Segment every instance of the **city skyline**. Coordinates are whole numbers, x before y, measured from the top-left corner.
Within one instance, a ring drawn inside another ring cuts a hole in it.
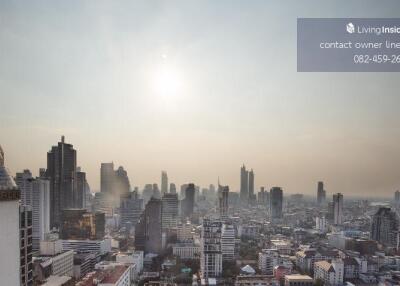
[[[309,192],[294,191],[286,190],[283,188],[285,195],[297,194],[301,193],[306,195],[312,197],[316,196],[318,201],[318,195],[321,182],[323,189],[325,181],[314,181],[313,183],[314,185]],[[249,183],[248,175],[253,173],[253,169],[246,171],[245,166],[246,164],[242,163],[240,168],[240,172],[237,177],[238,177],[238,184],[233,186],[232,192],[238,193],[240,196],[241,182],[244,169],[247,174],[247,183]],[[151,184],[157,184],[161,189],[163,175],[167,175],[167,170],[161,170],[161,179],[150,182],[145,182],[142,184],[135,184],[129,187],[133,191],[137,186],[141,192],[145,189],[146,185]],[[188,182],[195,182],[195,186],[199,186],[202,188],[208,188],[211,183],[215,186],[219,185],[219,175],[217,179],[217,184],[214,182],[209,182],[202,185],[197,183],[195,179],[192,178],[196,175],[184,182],[177,182],[175,181],[172,183],[181,186],[187,185]],[[368,197],[375,198],[388,198],[392,199],[394,193],[398,192],[397,189],[392,192],[384,195],[374,196],[368,196],[368,194],[351,194],[353,193],[345,194],[349,197],[355,197],[364,198]],[[42,167],[38,168],[37,172],[28,167],[15,171],[16,176],[22,171],[29,171],[31,175],[39,177],[42,175],[39,173],[46,170]],[[254,191],[256,195],[262,188],[266,188],[267,191],[274,188],[279,185],[281,189],[281,185],[277,184],[273,185],[259,184],[255,184]],[[112,171],[117,173],[122,170],[124,172],[129,185],[130,176],[129,172],[125,171],[123,165],[115,164],[116,168],[119,165],[118,170]],[[102,171],[102,168],[105,164],[106,166],[110,165],[114,169],[114,160],[109,162],[100,162],[99,173],[100,175]],[[102,181],[99,175],[99,188],[91,188],[91,192],[95,193],[101,191],[101,187]],[[61,138],[57,144],[64,144],[65,136],[61,136]],[[71,145],[71,148],[76,148],[73,143],[65,142],[66,145]],[[330,195],[337,194],[333,191],[331,192],[326,192]],[[77,158],[78,150],[74,150],[77,154],[75,155]],[[80,167],[76,170],[80,170],[81,168],[79,164],[76,165]],[[315,188],[315,183],[318,182],[317,188]],[[53,144],[53,149],[56,144]],[[249,196],[250,192],[246,195]],[[91,186],[90,182],[88,186]],[[249,201],[250,197],[247,198]]]
[[[239,190],[238,167],[244,163],[256,171],[256,191],[261,186],[280,186],[288,193],[314,194],[315,181],[324,181],[328,192],[371,196],[379,193],[388,197],[399,188],[400,152],[398,146],[400,135],[398,127],[399,83],[395,73],[296,73],[296,21],[298,17],[396,17],[400,7],[399,1],[385,1],[385,5],[376,5],[375,1],[354,2],[337,5],[337,1],[291,1],[286,5],[256,1],[246,5],[239,1],[202,2],[180,1],[167,4],[163,2],[89,3],[24,3],[16,2],[0,2],[0,19],[5,22],[0,31],[1,50],[0,57],[0,97],[5,106],[0,115],[0,142],[7,151],[9,167],[13,174],[28,167],[37,176],[37,170],[46,165],[45,153],[63,134],[78,151],[78,165],[82,167],[93,190],[100,190],[99,164],[113,161],[127,170],[134,185],[142,186],[149,182],[159,182],[159,170],[168,170],[169,181],[180,184],[194,180],[198,185],[216,184],[217,176],[235,192]]]

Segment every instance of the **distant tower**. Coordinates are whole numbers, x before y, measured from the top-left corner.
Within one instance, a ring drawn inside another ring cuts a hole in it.
[[[400,191],[398,190],[397,190],[394,195],[395,203],[396,207],[399,207],[400,205]]]
[[[175,192],[175,194],[169,193],[164,193],[163,197],[162,198],[162,228],[164,229],[168,229],[173,228],[177,226],[178,215],[179,211],[178,206],[178,196]]]
[[[81,171],[80,167],[78,168],[77,169],[77,176],[76,174],[77,180],[77,195],[76,200],[75,207],[80,208],[85,208],[86,206],[86,189],[88,184],[86,178],[86,173]]]
[[[220,217],[222,220],[226,220],[228,218],[229,202],[229,186],[219,186],[219,207]]]
[[[113,188],[115,177],[114,164],[112,163],[101,163],[100,176],[101,183],[100,190],[102,193],[106,193],[110,194],[113,192]]]
[[[241,203],[243,206],[247,206],[248,205],[249,193],[249,173],[246,169],[245,165],[244,164],[241,168],[240,185],[240,199]]]
[[[191,184],[188,184],[185,190],[185,197],[182,201],[182,218],[184,219],[192,216],[194,209],[195,192],[195,188],[194,184],[190,183]]]
[[[170,193],[175,194],[176,192],[176,185],[174,183],[170,183]]]
[[[125,194],[121,194],[120,201],[120,214],[121,226],[126,227],[128,230],[133,227],[137,224],[140,218],[141,214],[143,210],[143,199],[139,199],[138,194],[137,192],[129,192]]]
[[[324,189],[324,184],[321,180],[317,185],[317,202],[320,206],[325,204],[326,198],[326,191]]]
[[[342,225],[343,221],[343,195],[340,193],[338,193],[333,195],[333,209],[334,221],[334,225]]]
[[[46,175],[50,180],[50,214],[51,212],[50,221],[51,227],[57,227],[60,225],[61,213],[64,208],[75,208],[76,197],[77,185],[76,174],[77,168],[76,151],[73,147],[73,145],[66,143],[63,135],[57,146],[53,146],[47,155],[47,171]]]
[[[168,193],[168,178],[167,173],[166,171],[162,171],[161,174],[161,195],[166,194],[164,193]]]
[[[251,170],[248,174],[248,181],[249,199],[249,203],[252,205],[254,205],[256,201],[256,197],[254,191],[254,173],[252,169]]]
[[[283,192],[281,188],[279,187],[272,187],[270,191],[270,215],[272,220],[277,219],[279,219],[283,217],[283,211],[282,213],[283,207]]]

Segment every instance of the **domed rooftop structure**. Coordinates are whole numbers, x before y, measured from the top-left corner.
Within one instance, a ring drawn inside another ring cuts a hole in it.
[[[14,180],[10,174],[8,170],[5,166],[4,161],[4,152],[0,144],[0,190],[9,190],[18,188]]]

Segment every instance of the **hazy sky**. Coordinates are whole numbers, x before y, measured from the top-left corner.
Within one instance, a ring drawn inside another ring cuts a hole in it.
[[[13,173],[29,167],[36,175],[39,167],[46,167],[46,153],[62,136],[78,150],[78,163],[86,172],[92,189],[99,189],[100,163],[111,161],[126,168],[132,184],[142,187],[146,183],[160,182],[161,170],[166,169],[171,181],[180,184],[191,181],[202,186],[217,182],[218,176],[235,191],[239,188],[240,165],[244,163],[255,171],[256,187],[279,185],[288,193],[315,193],[317,180],[324,180],[328,193],[390,195],[400,187],[400,78],[398,73],[296,73],[296,17],[400,17],[400,1],[254,1],[183,1],[0,1],[0,142],[6,154],[6,164]]]

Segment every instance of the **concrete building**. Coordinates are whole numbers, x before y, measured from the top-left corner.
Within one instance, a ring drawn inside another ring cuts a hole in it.
[[[178,218],[179,212],[179,206],[178,195],[176,194],[168,193],[164,193],[162,199],[162,228],[164,229],[168,229],[175,228],[177,225]]]
[[[173,254],[174,255],[179,257],[182,259],[198,259],[200,256],[200,246],[193,243],[177,243],[172,246]]]
[[[297,274],[293,274],[289,275],[285,275],[284,281],[285,279],[284,285],[287,286],[310,286],[314,285],[313,277],[312,279],[310,276]]]
[[[270,214],[271,220],[281,219],[283,216],[283,192],[281,188],[279,187],[272,187],[270,191]]]
[[[76,252],[87,253],[91,253],[93,252],[98,253],[101,255],[107,254],[107,253],[111,252],[111,239],[109,238],[104,238],[106,239],[98,240],[61,240],[62,244],[62,248],[65,250],[72,250]]]
[[[317,202],[320,207],[326,203],[326,191],[324,189],[324,184],[321,180],[317,185]]]
[[[326,219],[324,215],[320,216],[317,216],[316,219],[316,230],[317,230],[321,233],[326,233],[327,231]]]
[[[263,249],[258,255],[258,268],[261,270],[262,274],[269,275],[273,275],[273,273],[274,267],[279,265],[280,261],[279,257],[279,253],[277,249]]]
[[[314,269],[314,280],[321,280],[324,284],[325,285],[335,286],[336,285],[342,285],[344,280],[343,281],[344,275],[344,265],[343,261],[339,259],[334,259],[331,263],[327,261],[321,261],[315,262]]]
[[[371,234],[371,238],[386,246],[398,248],[399,246],[399,237],[400,219],[398,214],[394,211],[386,207],[381,207],[377,212],[372,219]]]
[[[141,250],[145,252],[145,254],[150,253],[160,254],[162,250],[162,201],[159,199],[151,198],[147,204],[143,213],[135,229],[135,246],[137,250]]]
[[[50,263],[52,271],[51,274],[61,276],[65,275],[68,276],[73,277],[74,271],[73,266],[74,268],[74,251],[70,250],[64,250],[62,245],[62,241],[55,236],[47,235],[45,239],[40,242],[40,256],[35,258],[45,261],[47,257],[47,263]]]
[[[121,195],[120,204],[120,208],[121,226],[129,229],[135,226],[138,222],[142,213],[143,209],[143,199],[140,199],[137,192],[129,192]]]
[[[221,248],[223,261],[233,261],[235,257],[235,229],[233,225],[229,224],[223,224],[222,228],[221,237]]]
[[[33,250],[32,245],[32,210],[30,206],[24,206],[20,205],[19,229],[20,237],[19,241],[20,243],[20,271],[19,271],[21,279],[20,285],[24,286],[28,286],[32,285],[33,281],[33,271],[32,254]],[[16,272],[16,269],[12,270]]]
[[[342,225],[343,223],[343,195],[340,193],[338,193],[333,195],[333,213],[334,219],[333,221],[334,225]]]
[[[228,218],[229,202],[229,187],[227,186],[219,186],[218,195],[218,203],[220,219],[224,221]]]
[[[104,238],[105,232],[105,213],[93,213],[89,212],[85,209],[64,209],[62,212],[60,237],[64,240],[100,240]]]
[[[241,166],[240,179],[240,201],[242,205],[243,206],[247,206],[249,201],[249,173],[246,169],[245,165],[243,164],[242,168]]]
[[[255,192],[254,187],[255,189],[254,180],[255,178],[253,169],[252,168],[248,174],[248,192],[249,192],[248,196],[248,200],[250,205],[255,205],[256,203],[256,197],[257,199]]]
[[[168,176],[166,171],[162,171],[161,174],[161,194],[162,196],[167,193],[168,193]]]
[[[204,219],[201,232],[201,255],[200,260],[201,278],[215,278],[219,277],[222,273],[222,260],[221,241],[222,223],[219,221],[212,221],[208,219]]]
[[[184,191],[184,198],[181,203],[181,215],[183,219],[188,218],[190,218],[192,215],[194,210],[195,192],[195,185],[191,183],[190,184],[189,183]]]
[[[16,183],[21,192],[21,205],[30,206],[32,211],[32,244],[33,250],[39,250],[39,242],[44,239],[44,235],[50,231],[50,184],[48,180],[44,178],[33,178],[31,172],[27,169],[22,172],[16,174]]]
[[[181,223],[177,225],[177,240],[180,242],[189,242],[193,241],[193,225],[189,222],[185,222],[187,223]]]

